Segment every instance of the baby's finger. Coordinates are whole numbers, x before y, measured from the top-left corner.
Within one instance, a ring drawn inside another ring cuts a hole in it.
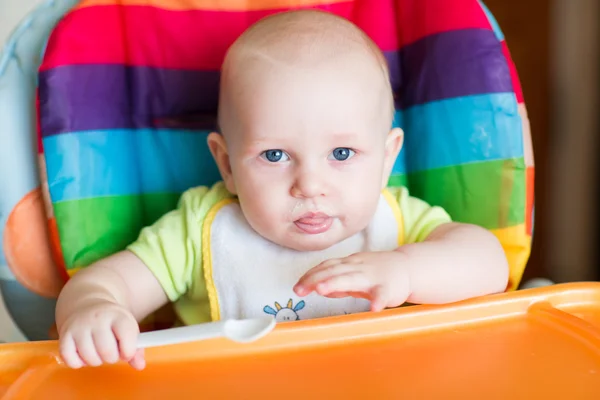
[[[124,317],[125,318],[120,318],[114,323],[112,328],[118,344],[120,356],[123,360],[129,361],[136,355],[137,345],[137,340],[139,333],[139,327],[133,318],[129,319]]]
[[[323,296],[329,296],[329,294],[339,292],[351,292],[368,293],[373,285],[364,273],[354,271],[345,274],[333,276],[326,280],[322,281],[317,284],[315,289],[317,293]]]
[[[343,259],[339,258],[335,258],[333,259],[328,259],[313,267],[309,272],[317,272],[335,265],[343,263]]]
[[[60,355],[64,363],[69,367],[74,369],[78,369],[84,366],[84,361],[79,357],[73,337],[69,333],[68,335],[60,339],[59,350]]]
[[[74,338],[77,351],[80,357],[86,365],[96,367],[94,366],[99,366],[102,364],[102,360],[97,352],[93,341],[91,332],[86,332],[83,334],[79,335]]]
[[[390,293],[388,288],[383,285],[379,285],[371,289],[371,311],[378,312],[384,310],[388,305],[390,297]]]
[[[297,293],[301,292],[308,293],[314,290],[317,285],[322,282],[328,280],[334,276],[346,274],[355,271],[356,267],[354,265],[344,264],[336,264],[324,269],[307,272],[299,281],[296,285],[294,289]]]
[[[144,369],[146,365],[144,355],[144,349],[138,349],[135,354],[133,358],[129,361],[129,363],[134,369],[138,370],[142,370]]]
[[[316,266],[312,268],[309,272],[315,273],[334,266],[340,264],[358,264],[362,262],[362,259],[358,253],[343,258],[339,258],[329,259],[322,262]]]
[[[341,259],[341,263],[342,262],[346,264],[362,264],[364,261],[364,255],[360,253],[356,253]]]
[[[325,297],[330,298],[344,298],[346,297],[361,298],[365,299],[370,300],[371,296],[367,293],[363,292],[358,292],[349,291],[345,292],[335,292],[327,294]]]
[[[119,353],[117,341],[111,329],[104,327],[104,329],[100,329],[92,331],[92,337],[96,350],[98,354],[104,362],[111,364],[116,363],[119,359]]]
[[[342,298],[349,297],[351,296],[349,292],[332,292],[334,293],[330,293],[324,297],[326,297],[336,299]]]
[[[309,282],[313,280],[315,275],[320,274],[329,269],[337,265],[341,264],[342,259],[329,259],[316,266],[312,268],[308,271],[302,276],[300,278],[296,284],[293,289],[296,293],[301,296],[309,294],[314,288],[308,286],[311,284]]]

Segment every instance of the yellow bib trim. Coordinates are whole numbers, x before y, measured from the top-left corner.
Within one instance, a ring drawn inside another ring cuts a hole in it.
[[[217,291],[213,276],[213,269],[211,249],[211,233],[212,225],[217,213],[225,206],[239,201],[234,198],[227,198],[220,201],[211,208],[206,215],[206,216],[202,229],[202,257],[203,269],[206,285],[207,293],[209,301],[210,313],[212,321],[217,321],[221,319],[220,308]]]
[[[401,209],[395,197],[385,188],[382,192],[385,199],[389,205],[392,210],[394,216],[396,220],[398,228],[398,247],[402,246],[405,242],[404,221]]]

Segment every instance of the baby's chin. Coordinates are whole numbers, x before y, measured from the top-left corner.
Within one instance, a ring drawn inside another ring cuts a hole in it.
[[[313,252],[326,250],[353,235],[353,233],[342,232],[332,229],[332,230],[319,234],[310,234],[294,232],[282,238],[272,240],[279,245],[300,252]]]
[[[300,252],[306,252],[323,251],[349,238],[361,230],[360,228],[352,229],[348,229],[349,227],[345,226],[337,219],[328,230],[322,233],[314,234],[303,232],[292,224],[286,229],[276,232],[260,228],[266,228],[263,226],[252,226],[255,231],[264,238],[277,245]]]
[[[309,252],[322,251],[327,249],[340,242],[340,240],[328,240],[324,238],[319,238],[311,237],[310,240],[305,240],[305,238],[297,238],[294,240],[287,240],[278,244],[296,251],[303,252]]]

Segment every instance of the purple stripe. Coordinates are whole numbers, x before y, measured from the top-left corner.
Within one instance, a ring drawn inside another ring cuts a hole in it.
[[[509,68],[501,46],[493,31],[482,29],[467,29],[446,32],[429,36],[403,48],[400,54],[402,70],[401,79],[402,90],[397,97],[396,106],[400,109],[439,100],[471,95],[513,92],[513,88]]]
[[[42,135],[47,136],[67,132],[109,129],[128,129],[158,127],[170,127],[175,124],[173,116],[181,117],[186,120],[201,121],[205,129],[210,129],[214,123],[217,106],[219,79],[219,73],[214,71],[198,71],[162,69],[147,67],[128,67],[120,65],[75,65],[55,68],[41,73],[39,83],[40,110]]]
[[[218,95],[219,73],[215,71],[198,71],[88,64],[58,67],[41,73],[39,83],[41,126],[43,136],[68,132],[109,129],[129,129],[158,127],[204,129],[214,129]],[[430,36],[408,46],[398,52],[389,52],[385,54],[389,64],[392,86],[397,95],[396,105],[402,109],[436,100],[476,94],[512,92],[512,86],[509,70],[500,44],[491,30],[469,29],[449,32]]]

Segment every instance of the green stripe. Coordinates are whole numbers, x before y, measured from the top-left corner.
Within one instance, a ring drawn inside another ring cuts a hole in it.
[[[137,238],[142,227],[153,223],[164,214],[176,207],[180,194],[168,193],[94,198],[62,202],[53,205],[60,235],[63,254],[67,269],[82,267],[123,249]]]
[[[512,159],[454,166],[414,173],[407,175],[395,175],[390,178],[389,186],[407,186],[413,196],[420,198],[431,204],[444,207],[455,221],[472,223],[491,229],[501,228],[523,223],[525,218],[525,166],[523,158]],[[175,208],[180,194],[165,193],[141,195],[94,198],[57,203],[54,205],[65,261],[68,269],[82,267],[123,249],[137,238],[142,227],[153,224],[161,215]]]
[[[523,223],[525,219],[525,204],[526,198],[525,183],[526,171],[523,157],[514,159],[502,160],[452,166],[404,175],[392,176],[389,183],[390,186],[406,185],[410,191],[411,195],[422,199],[433,205],[439,205],[446,209],[455,221],[476,224],[489,229],[498,229]]]
[[[407,174],[399,174],[397,175],[392,175],[389,180],[388,182],[388,186],[395,187],[407,187],[408,183],[408,179],[406,175]]]

